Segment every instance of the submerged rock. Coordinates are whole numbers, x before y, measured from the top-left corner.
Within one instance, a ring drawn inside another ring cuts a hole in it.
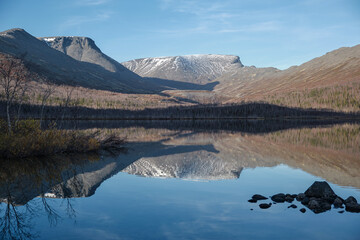
[[[278,203],[282,203],[286,201],[285,200],[286,195],[282,193],[278,193],[280,194],[273,195],[271,198],[271,200]]]
[[[252,203],[256,203],[258,201],[254,199],[249,199],[248,202]]]
[[[294,209],[298,207],[294,204],[290,204],[292,205],[288,206],[288,208],[294,208]]]
[[[306,211],[306,209],[305,208],[301,208],[300,211],[300,212],[305,213]]]
[[[272,203],[266,204],[268,203],[261,203],[263,204],[259,204],[259,207],[262,209],[266,209],[271,207]]]

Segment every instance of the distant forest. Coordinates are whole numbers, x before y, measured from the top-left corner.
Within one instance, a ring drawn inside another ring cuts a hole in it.
[[[330,110],[324,110],[306,109],[286,107],[265,103],[243,103],[245,104],[222,105],[207,105],[185,106],[174,106],[166,108],[155,108],[140,110],[104,109],[96,109],[78,106],[44,106],[23,104],[20,109],[16,104],[12,107],[13,111],[13,115],[17,114],[22,118],[40,118],[41,113],[43,119],[63,120],[66,119],[100,119],[104,120],[111,119],[137,120],[188,119],[251,119],[304,118],[310,119],[339,118],[360,118],[360,113],[343,113]],[[6,106],[6,102],[0,102],[0,117],[5,118]]]

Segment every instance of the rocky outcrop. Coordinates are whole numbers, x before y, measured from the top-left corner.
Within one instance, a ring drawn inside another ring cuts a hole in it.
[[[281,193],[271,196],[271,200],[275,203],[282,203],[287,202],[292,203],[295,199],[303,205],[305,206],[316,214],[321,213],[328,211],[332,209],[332,204],[336,208],[344,208],[343,203],[345,206],[345,210],[348,212],[360,213],[360,206],[355,198],[351,196],[344,200],[340,197],[336,195],[327,182],[323,182],[315,181],[304,193],[294,194],[287,194]],[[258,206],[263,209],[269,208],[271,205],[271,203],[263,203]],[[252,203],[256,203],[254,196],[260,196],[262,195],[255,194],[252,199],[248,201]],[[296,209],[298,205],[292,204],[287,207],[290,208]],[[305,213],[306,209],[301,207],[300,212]],[[345,211],[339,211],[339,213],[343,213]],[[263,198],[259,200],[264,200],[267,198]]]

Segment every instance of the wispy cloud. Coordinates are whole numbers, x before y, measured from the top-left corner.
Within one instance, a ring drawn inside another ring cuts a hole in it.
[[[76,3],[77,5],[86,6],[96,6],[105,4],[111,1],[112,0],[77,0]]]
[[[189,15],[194,26],[190,28],[182,28],[156,31],[158,32],[167,33],[172,35],[181,34],[181,35],[193,33],[207,33],[211,34],[222,33],[228,33],[247,32],[251,33],[256,32],[263,32],[278,31],[281,27],[281,22],[278,20],[272,20],[271,16],[266,15],[264,16],[262,12],[256,11],[251,12],[247,11],[245,12],[240,9],[232,9],[234,4],[233,0],[220,1],[218,0],[210,2],[212,3],[192,0],[160,0],[160,8],[164,11],[171,11],[176,13]],[[248,19],[253,19],[253,21],[250,25]]]
[[[60,29],[62,30],[74,27],[85,24],[91,23],[102,22],[107,20],[111,17],[112,13],[110,12],[101,12],[92,17],[84,16],[73,16],[69,18],[64,22],[60,25]]]
[[[278,22],[274,21],[271,21],[267,22],[260,22],[256,24],[252,24],[235,28],[225,28],[217,32],[222,33],[228,33],[247,32],[266,32],[277,31],[281,29],[281,24]]]

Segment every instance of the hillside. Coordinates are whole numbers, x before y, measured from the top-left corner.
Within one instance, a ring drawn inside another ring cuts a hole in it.
[[[98,49],[93,41],[87,38],[42,38],[45,39],[53,39],[54,47],[60,49],[61,51],[49,47],[51,41],[43,41],[31,35],[22,29],[12,29],[0,33],[0,53],[10,54],[16,57],[22,57],[26,65],[30,70],[43,76],[58,84],[77,85],[88,88],[130,93],[144,93],[153,92],[158,88],[148,83],[144,82],[140,76],[128,70],[124,67],[104,54]]]
[[[317,100],[314,97],[307,107],[311,107],[314,104],[321,104],[321,100],[325,103],[328,97],[334,92],[340,90],[340,94],[349,95],[348,99],[343,101],[351,101],[353,97],[355,101],[360,101],[356,97],[360,83],[360,45],[338,49],[307,62],[299,66],[294,66],[282,71],[278,70],[267,70],[254,68],[247,73],[245,68],[229,73],[224,74],[215,80],[221,83],[215,87],[215,92],[232,98],[228,102],[267,100],[273,99],[275,102],[280,103],[290,97],[289,93],[298,93],[296,101],[304,102],[308,95],[319,95]],[[328,99],[329,103],[331,101],[337,99]],[[344,86],[350,88],[344,90]],[[282,101],[276,99],[281,99],[282,96]]]

